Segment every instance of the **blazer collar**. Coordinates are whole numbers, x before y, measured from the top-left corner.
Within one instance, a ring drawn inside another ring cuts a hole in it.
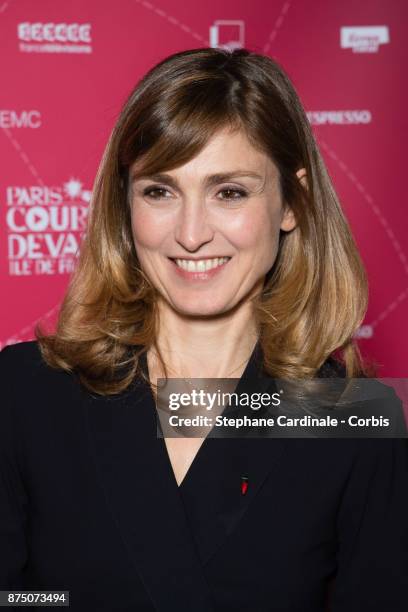
[[[214,607],[202,568],[237,527],[267,478],[273,478],[287,443],[284,439],[225,439],[206,437],[181,485],[177,485],[163,438],[157,437],[156,409],[150,386],[138,379],[126,392],[116,396],[93,396],[81,386],[81,395],[87,415],[89,443],[97,474],[104,490],[107,503],[134,568],[140,575],[157,611],[165,612],[176,609],[190,609],[196,612],[210,612]],[[261,354],[259,344],[255,347],[236,391],[261,391],[259,384],[266,388],[267,382],[260,369]],[[248,489],[244,496],[241,491],[242,477],[248,478]]]
[[[187,609],[209,612],[214,609],[186,519],[184,510],[163,440],[157,438],[154,401],[149,388],[140,385],[131,392],[114,397],[93,397],[85,391],[82,395],[86,410],[90,447],[99,480],[104,491],[107,504],[134,569],[140,576],[157,611],[166,612],[176,609]]]

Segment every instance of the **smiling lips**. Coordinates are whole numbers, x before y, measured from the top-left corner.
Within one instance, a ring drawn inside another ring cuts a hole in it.
[[[183,259],[176,258],[172,260],[176,267],[176,270],[182,277],[192,279],[192,278],[203,279],[209,278],[222,269],[231,258],[229,257],[219,257],[215,258],[209,258],[197,260]]]

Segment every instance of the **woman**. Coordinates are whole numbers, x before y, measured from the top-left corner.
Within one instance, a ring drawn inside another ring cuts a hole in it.
[[[113,130],[95,181],[86,237],[53,334],[37,328],[36,339],[2,350],[3,396],[1,415],[1,459],[0,589],[69,590],[72,610],[247,611],[330,612],[403,611],[408,603],[407,446],[403,439],[218,439],[157,437],[154,399],[158,378],[236,378],[241,390],[256,390],[259,376],[291,379],[336,376],[358,377],[368,374],[352,338],[366,311],[366,280],[358,254],[298,97],[283,71],[272,59],[243,50],[196,49],[175,54],[154,67],[133,90]]]

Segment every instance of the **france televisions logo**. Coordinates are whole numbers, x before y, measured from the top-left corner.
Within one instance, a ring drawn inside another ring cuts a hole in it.
[[[17,24],[17,36],[19,43],[19,51],[26,53],[72,53],[87,54],[92,53],[91,23],[57,23],[49,22],[45,23],[39,22],[23,22]]]

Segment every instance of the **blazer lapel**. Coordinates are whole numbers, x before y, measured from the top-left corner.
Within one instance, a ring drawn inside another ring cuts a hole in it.
[[[136,382],[129,391],[114,397],[93,397],[80,387],[87,413],[90,446],[107,502],[130,557],[158,611],[169,612],[176,609],[209,612],[214,609],[193,539],[186,519],[185,512],[163,440],[157,437],[157,430],[154,400],[149,387],[141,382]]]
[[[287,440],[279,438],[245,437],[222,438],[209,436],[205,439],[179,488],[201,561],[204,565],[238,526],[241,520],[253,502],[267,478],[273,478],[274,471],[278,468],[280,460],[287,444]],[[258,343],[255,348],[247,367],[236,388],[236,393],[260,393],[265,392],[272,393],[277,390],[273,379],[262,375],[261,366],[261,351]],[[241,412],[227,407],[224,413],[233,418],[240,416]],[[246,477],[247,489],[243,492],[241,487]]]

